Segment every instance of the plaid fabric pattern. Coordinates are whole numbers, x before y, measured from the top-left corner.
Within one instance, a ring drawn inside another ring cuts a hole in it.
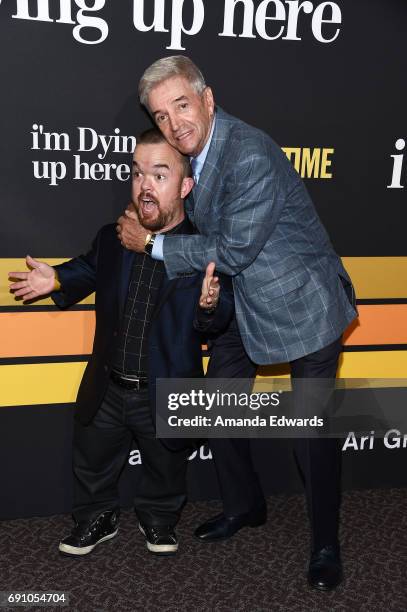
[[[113,365],[114,369],[126,375],[134,375],[140,377],[147,377],[147,367],[148,333],[162,280],[165,272],[163,263],[152,259],[148,255],[136,253],[134,259],[127,298],[119,335],[118,345],[116,350]]]
[[[164,260],[169,279],[196,270],[203,271],[209,261],[215,261],[218,271],[232,276],[238,327],[247,353],[255,363],[265,364],[291,361],[316,351],[336,340],[358,314],[347,298],[340,277],[350,280],[320,220],[303,182],[278,145],[265,133],[227,114],[218,107],[212,140],[199,182],[186,202],[186,211],[201,235],[176,236],[163,240]]]

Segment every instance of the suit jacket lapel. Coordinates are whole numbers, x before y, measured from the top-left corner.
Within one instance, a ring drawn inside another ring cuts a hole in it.
[[[227,115],[218,107],[216,114],[216,121],[212,138],[208,153],[199,179],[199,183],[193,188],[194,206],[194,216],[197,221],[197,214],[202,219],[211,201],[213,194],[214,186],[219,177],[221,171],[221,167],[220,161],[223,156],[224,147],[228,136],[229,128],[229,123],[227,120]]]

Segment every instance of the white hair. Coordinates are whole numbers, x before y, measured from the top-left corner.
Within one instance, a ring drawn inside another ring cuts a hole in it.
[[[156,86],[169,78],[176,76],[180,76],[185,78],[200,96],[206,87],[205,79],[197,66],[186,56],[178,55],[161,58],[148,67],[140,79],[138,91],[141,104],[148,109],[148,97],[152,89]]]

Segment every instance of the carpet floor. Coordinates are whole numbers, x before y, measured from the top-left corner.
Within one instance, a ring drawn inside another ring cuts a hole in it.
[[[335,592],[319,593],[308,588],[305,578],[309,552],[308,545],[309,537],[304,500],[301,495],[268,497],[269,520],[265,526],[254,529],[243,529],[230,540],[215,544],[201,544],[193,538],[193,529],[208,517],[220,511],[220,502],[197,502],[186,505],[177,531],[180,541],[179,553],[173,557],[158,558],[147,551],[133,512],[123,511],[118,536],[100,545],[86,558],[69,558],[59,554],[57,544],[71,529],[71,519],[68,515],[7,521],[1,524],[0,590],[33,591],[63,591],[69,595],[69,605],[65,607],[25,608],[32,610],[66,610],[84,612],[268,612],[355,612],[405,612],[407,608],[407,489],[349,491],[343,494],[341,536],[345,580]]]

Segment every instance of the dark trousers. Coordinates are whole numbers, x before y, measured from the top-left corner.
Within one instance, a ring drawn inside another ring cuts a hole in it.
[[[304,480],[308,512],[312,531],[312,546],[317,549],[337,542],[340,498],[340,471],[341,457],[338,441],[334,439],[294,439],[294,450],[298,464]],[[252,461],[250,441],[246,439],[211,439],[210,444],[218,476],[224,507],[224,512],[228,517],[247,512],[264,504],[264,497]],[[228,330],[212,343],[207,376],[215,378],[244,378],[253,379],[256,372],[256,366],[246,354],[234,319]],[[316,352],[291,362],[291,378],[315,378],[334,379],[342,346],[341,337],[332,344]]]
[[[187,451],[173,452],[166,449],[159,439],[155,439],[155,432],[150,409],[147,389],[127,391],[110,381],[104,400],[92,421],[87,427],[75,421],[73,444],[74,497],[73,516],[80,523],[91,521],[104,511],[119,508],[118,479],[128,457],[132,439],[136,438],[142,461],[141,470],[134,502],[137,516],[142,523],[150,526],[169,525],[173,526],[178,522],[182,508],[186,500],[186,479]]]

